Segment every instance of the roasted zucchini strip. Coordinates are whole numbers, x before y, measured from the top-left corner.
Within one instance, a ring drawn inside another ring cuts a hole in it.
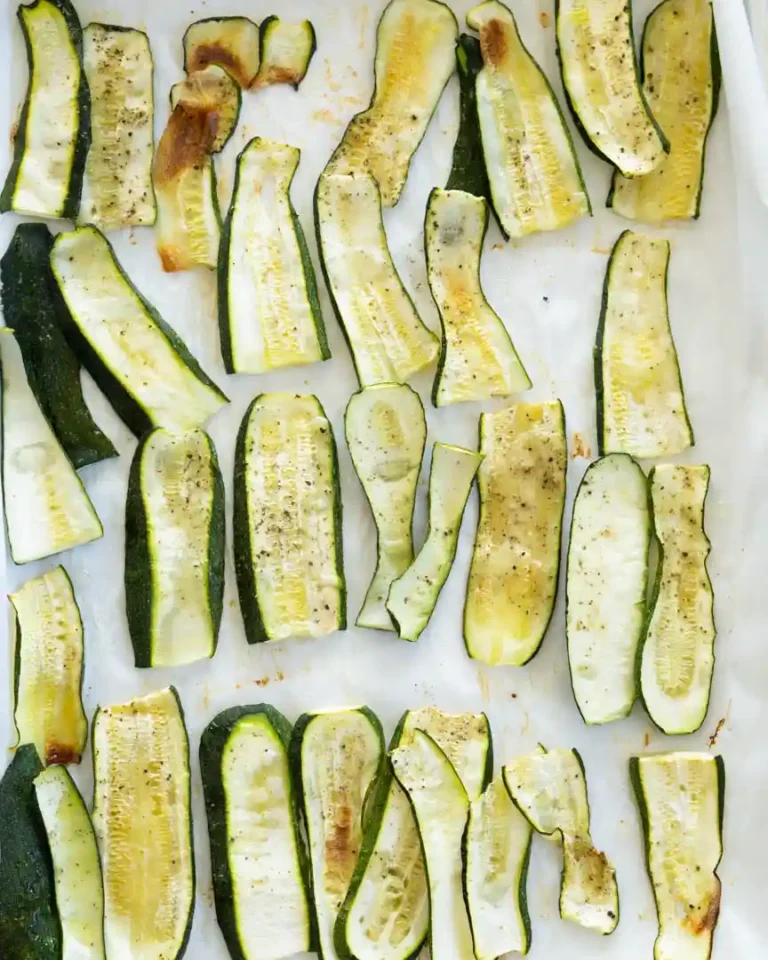
[[[260,30],[261,57],[258,72],[252,84],[256,88],[288,82],[296,91],[306,74],[317,47],[315,31],[312,23],[308,20],[297,22],[281,21],[279,17],[273,15],[268,17],[261,23]]]
[[[482,54],[479,39],[467,34],[461,34],[456,47],[456,65],[460,87],[459,126],[453,152],[451,171],[446,186],[446,190],[461,190],[485,199],[492,209],[491,193],[485,166],[477,107],[476,79],[483,66]]]
[[[246,17],[238,16],[206,18],[192,23],[185,32],[183,39],[184,69],[189,74],[203,69],[212,63],[223,68],[237,81],[241,88],[249,87],[258,73],[260,61],[260,43],[259,26]]]
[[[234,132],[239,117],[242,96],[239,88],[228,71],[214,63],[191,73],[183,80],[173,85],[170,94],[170,105],[173,112],[179,105],[184,108],[189,131],[195,130],[200,115],[206,118],[211,128],[211,140],[209,148],[211,152],[218,153],[225,147]]]

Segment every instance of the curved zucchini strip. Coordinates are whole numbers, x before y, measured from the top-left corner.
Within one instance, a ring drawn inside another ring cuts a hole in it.
[[[639,221],[654,223],[669,219],[699,218],[702,195],[706,141],[717,109],[720,83],[720,69],[712,5],[708,0],[666,0],[657,6],[647,19],[642,39],[642,67],[644,96],[670,142],[670,152],[652,172],[642,177],[628,179],[615,172],[607,204],[618,214]]]
[[[160,428],[146,435],[136,450],[129,475],[125,524],[125,590],[127,618],[137,667],[178,666],[214,656],[223,604],[225,519],[224,514],[224,487],[216,452],[210,437],[200,429],[177,435]]]
[[[231,205],[224,227],[219,254],[219,321],[223,358],[228,373],[260,373],[283,367],[314,363],[330,357],[313,267],[302,228],[290,198],[290,189],[301,156],[297,148],[256,137],[249,142],[238,157]]]
[[[180,105],[184,108],[187,124],[191,132],[195,127],[194,117],[205,116],[214,129],[209,148],[210,152],[217,153],[223,150],[234,132],[240,113],[242,97],[240,89],[230,74],[223,68],[214,63],[189,74],[185,79],[173,85],[170,92],[170,105],[173,112]]]
[[[706,566],[711,546],[704,528],[704,512],[710,477],[709,466],[665,465],[654,468],[649,476],[654,526],[660,555],[640,664],[641,695],[651,718],[666,734],[689,734],[701,727],[707,713],[714,667],[715,624],[713,590]]]
[[[101,868],[95,835],[85,803],[67,769],[61,766],[54,766],[40,773],[34,780],[35,794],[46,832],[53,863],[56,903],[62,930],[62,957],[82,958],[86,960],[104,960],[104,899]]]
[[[686,409],[680,370],[668,314],[667,281],[670,252],[669,242],[625,230],[614,247],[607,268],[595,349],[595,378],[597,398],[597,429],[600,454],[622,452],[638,458],[651,458],[678,454],[694,443],[693,433]]]
[[[724,812],[725,768],[722,758],[704,753],[677,752],[665,754],[630,758],[630,773],[640,812],[644,835],[647,869],[656,905],[659,927],[653,957],[680,960],[709,960],[712,954],[713,939],[720,912],[721,883],[716,871],[723,853],[722,829]]]
[[[200,763],[208,825],[217,919],[232,957],[248,960],[280,960],[311,949],[311,924],[304,849],[299,827],[299,804],[290,769],[288,752],[292,726],[279,712],[267,704],[233,708],[220,712],[203,732],[200,744]]]
[[[404,287],[391,257],[382,218],[381,200],[375,179],[367,174],[356,175],[324,174],[319,179],[315,195],[315,212],[318,243],[326,282],[334,308],[350,348],[360,385],[367,386],[383,382],[403,382],[432,363],[437,353],[437,341],[418,315],[414,304]]]
[[[488,209],[484,199],[462,191],[434,188],[430,194],[425,220],[425,245],[429,286],[440,316],[442,332],[440,357],[432,394],[433,403],[438,407],[457,402],[476,401],[517,393],[531,388],[531,382],[502,321],[486,300],[480,277],[480,259],[488,222]]]
[[[83,484],[45,417],[28,381],[20,348],[12,331],[6,327],[0,329],[0,367],[2,383],[2,488],[6,526],[12,559],[16,565],[38,560],[98,539],[103,535],[103,528]]]
[[[244,16],[230,16],[218,18],[208,18],[192,23],[185,32],[183,39],[184,69],[189,74],[202,70],[211,64],[224,68],[237,82],[241,88],[248,88],[258,73],[261,49],[259,28],[257,24]]]
[[[412,523],[416,492],[426,438],[426,424],[423,406],[418,395],[409,386],[396,384],[379,384],[361,390],[350,399],[345,412],[345,434],[352,461],[373,515],[377,534],[377,561],[375,571],[356,621],[357,626],[382,630],[395,630],[386,606],[386,601],[392,582],[405,572],[413,561]]]
[[[534,232],[563,228],[591,211],[589,199],[570,135],[548,80],[523,43],[512,12],[497,0],[488,0],[467,13],[467,24],[480,32],[480,43],[484,65],[476,80],[476,99],[483,150],[493,205],[504,233],[512,237],[521,237]]]
[[[483,458],[482,454],[453,445],[436,442],[433,447],[429,489],[429,525],[426,540],[411,566],[391,584],[386,605],[401,639],[416,641],[427,625],[437,603],[440,593],[453,565],[463,513],[476,474]]]
[[[577,126],[589,147],[613,165],[626,177],[644,176],[659,166],[670,147],[645,98],[640,83],[633,37],[631,0],[556,0],[556,28],[558,56],[566,98]]]
[[[24,36],[29,68],[29,81],[14,143],[13,160],[0,197],[0,213],[10,211],[43,217],[76,219],[80,200],[84,168],[90,140],[90,96],[82,65],[83,38],[80,22],[70,0],[36,0],[31,4],[18,6],[17,14]]]
[[[139,30],[91,22],[85,29],[83,35],[83,63],[91,98],[91,141],[86,160],[78,222],[93,224],[104,231],[120,227],[155,224],[156,207],[152,181],[152,165],[154,148],[153,60],[147,35]]]
[[[572,689],[579,710],[586,724],[601,724],[628,716],[637,696],[637,653],[644,630],[651,524],[647,479],[640,466],[626,454],[612,454],[589,465],[577,492],[573,509],[566,577],[566,632]]]
[[[311,395],[276,393],[257,396],[246,413],[238,435],[235,459],[234,502],[234,556],[241,611],[249,644],[298,636],[323,636],[346,628],[346,591],[343,568],[340,491],[336,450],[331,426],[318,399]]]
[[[477,106],[476,79],[483,66],[482,55],[479,40],[467,34],[461,34],[456,44],[456,65],[460,87],[459,125],[453,152],[451,171],[446,185],[446,190],[464,191],[478,197],[483,197],[492,208],[490,188],[485,167]]]
[[[81,361],[129,428],[139,437],[153,427],[162,426],[173,431],[190,430],[204,423],[228,400],[202,370],[179,337],[135,288],[116,259],[112,247],[103,235],[93,227],[83,227],[73,232],[58,234],[51,255],[51,266],[69,311],[64,330]]]
[[[312,884],[313,908],[318,937],[317,949],[321,960],[338,960],[334,942],[334,928],[356,866],[363,839],[363,815],[369,789],[380,770],[384,753],[383,733],[377,717],[366,707],[301,715],[294,729],[291,751],[294,776],[300,785],[301,803],[307,835]]]
[[[125,703],[97,709],[93,722],[94,786],[93,822],[99,846],[104,878],[106,951],[109,957],[162,957],[166,960],[182,958],[190,935],[194,907],[195,873],[191,831],[189,749],[182,708],[175,689],[170,687]]]
[[[268,17],[261,23],[260,32],[261,58],[257,75],[251,85],[256,88],[277,84],[289,83],[296,91],[306,74],[317,47],[315,29],[310,21],[291,22],[281,21],[279,17],[273,15]]]
[[[565,499],[567,459],[564,413],[560,401],[537,404],[517,404],[497,412],[480,415],[480,452],[484,458],[478,473],[480,510],[464,608],[464,639],[469,656],[493,665],[523,665],[533,657],[541,645],[554,609],[559,571],[561,530]]]

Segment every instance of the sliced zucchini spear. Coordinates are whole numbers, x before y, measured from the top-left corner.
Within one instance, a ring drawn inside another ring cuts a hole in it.
[[[710,477],[709,466],[661,465],[650,472],[650,487],[654,527],[659,546],[659,559],[640,665],[641,695],[651,718],[666,734],[689,734],[701,727],[707,713],[714,666],[715,625],[713,592],[707,569],[710,544],[704,529],[704,512]]]
[[[186,30],[183,38],[184,68],[188,74],[202,70],[212,63],[225,69],[243,89],[251,85],[259,69],[260,57],[260,43],[259,26],[246,17],[236,16],[208,18],[192,23]]]
[[[224,581],[224,487],[216,452],[210,437],[200,429],[181,435],[158,429],[146,435],[137,448],[129,476],[125,524],[125,591],[127,616],[137,667],[180,666],[215,654],[222,609]]]
[[[314,363],[330,357],[313,267],[302,228],[290,198],[290,188],[299,162],[300,152],[297,148],[256,137],[249,142],[238,157],[231,205],[224,227],[219,254],[219,323],[225,367],[229,373],[260,373],[283,367]]]
[[[485,199],[492,208],[490,188],[485,167],[477,107],[476,79],[483,66],[479,39],[467,34],[461,34],[456,45],[456,64],[460,87],[459,127],[454,145],[451,171],[446,186],[446,190],[461,190]]]
[[[482,454],[457,446],[436,442],[433,447],[429,489],[429,525],[426,540],[411,566],[391,584],[386,605],[401,639],[416,641],[427,625],[454,561],[463,514],[474,479],[483,458]]]
[[[618,239],[608,263],[595,349],[595,378],[597,397],[597,429],[600,454],[622,452],[638,458],[672,456],[693,445],[694,439],[686,408],[678,359],[669,321],[667,298],[667,280],[670,252],[669,242],[626,231]]]
[[[267,17],[260,25],[261,58],[258,72],[251,85],[256,88],[277,84],[289,83],[296,91],[304,78],[317,47],[315,31],[312,23],[308,20],[297,22],[282,21],[275,15]]]
[[[478,473],[480,510],[464,610],[464,640],[470,657],[495,665],[523,665],[535,655],[545,635],[555,603],[560,557],[561,526],[565,500],[567,457],[564,414],[560,401],[537,404],[520,403],[480,417],[480,451],[484,458]]]
[[[191,831],[189,749],[182,708],[175,689],[171,687],[122,704],[97,709],[93,723],[94,785],[93,821],[100,852],[104,879],[106,952],[109,957],[151,957],[175,960],[183,956],[190,933],[194,907],[195,873]]]
[[[580,713],[587,724],[600,724],[628,716],[637,696],[637,653],[644,629],[651,523],[647,479],[640,466],[627,454],[611,454],[589,465],[577,492],[574,504],[566,576],[566,632],[572,688]]]
[[[477,401],[520,392],[530,388],[531,382],[502,321],[486,300],[480,278],[480,259],[488,222],[488,208],[484,199],[463,191],[434,188],[430,194],[425,220],[425,243],[429,286],[440,316],[442,329],[441,350],[432,395],[435,406],[467,401]]]
[[[41,217],[74,219],[77,215],[81,194],[83,173],[90,140],[90,96],[82,65],[83,38],[79,18],[70,0],[36,0],[32,4],[18,6],[17,15],[25,40],[29,70],[28,86],[14,142],[13,160],[0,197],[0,212],[12,211]]]

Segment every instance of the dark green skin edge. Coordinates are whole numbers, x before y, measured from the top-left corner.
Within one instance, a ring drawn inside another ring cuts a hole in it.
[[[491,193],[486,171],[477,111],[476,78],[483,66],[479,40],[469,34],[461,34],[456,47],[457,70],[460,84],[460,116],[458,134],[454,145],[452,166],[446,186],[447,190],[461,190],[483,198],[492,206]]]
[[[81,25],[75,9],[68,0],[48,0],[63,16],[69,29],[70,35],[80,63],[80,77],[77,97],[78,103],[78,129],[75,139],[66,200],[60,214],[62,218],[75,220],[79,209],[86,159],[90,144],[90,94],[83,68],[83,46]],[[16,11],[24,37],[30,76],[30,80],[21,113],[14,145],[13,160],[0,197],[0,213],[12,211],[12,201],[20,167],[26,148],[26,130],[31,102],[31,78],[34,67],[31,43],[26,29],[22,11],[39,5],[40,0],[25,7],[21,5]]]
[[[270,15],[261,22],[260,32],[261,61],[259,72],[261,74],[262,66],[269,58],[269,34],[271,30],[271,26],[279,22],[280,18],[275,15]],[[298,91],[300,84],[305,77],[317,48],[316,32],[312,23],[308,20],[304,22],[308,25],[311,36],[311,46],[306,60],[303,64],[303,69],[298,80],[289,84],[294,90]]]
[[[152,631],[151,626],[153,598],[152,575],[152,559],[149,548],[149,524],[141,482],[142,459],[145,447],[152,435],[151,431],[139,442],[130,467],[125,511],[125,556],[124,579],[127,620],[137,669],[153,667]],[[208,599],[214,635],[214,648],[210,656],[215,656],[223,607],[225,540],[225,496],[223,480],[215,448],[210,437],[206,434],[212,478],[213,494],[210,525],[208,532]]]
[[[22,355],[30,387],[67,455],[76,469],[118,455],[115,447],[94,421],[83,397],[80,376],[80,363],[62,334],[62,316],[69,312],[50,268],[50,251],[54,241],[47,226],[41,223],[23,223],[18,225],[10,244],[0,263],[2,282],[2,305],[6,324],[14,330]]]
[[[192,27],[204,23],[219,23],[235,21],[247,21],[257,28],[257,24],[249,18],[244,16],[224,16],[222,17],[212,17],[202,18],[191,23],[185,31],[182,39],[183,61],[183,66],[186,73],[189,73],[188,60],[188,33]],[[223,69],[227,69],[226,64],[211,58],[210,63],[215,63]],[[258,36],[261,38],[260,31]],[[261,41],[259,45],[261,50]]]
[[[34,779],[43,769],[34,745],[26,744],[18,748],[0,783],[0,820],[3,824],[2,857],[0,861],[0,944],[3,960],[59,960],[62,954],[63,936],[55,900],[54,871],[45,828],[38,807],[34,787]]]

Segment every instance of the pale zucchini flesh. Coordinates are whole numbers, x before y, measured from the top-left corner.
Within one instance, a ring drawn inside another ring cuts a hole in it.
[[[206,18],[192,23],[185,32],[183,39],[184,69],[189,74],[205,68],[210,64],[215,64],[227,70],[243,89],[249,87],[258,73],[260,58],[260,37],[258,25],[246,17],[238,16]]]
[[[290,84],[296,91],[304,78],[317,47],[315,31],[312,23],[308,20],[294,22],[284,21],[275,15],[267,17],[261,24],[260,32],[261,57],[258,72],[251,85],[255,88],[284,83]]]
[[[191,166],[175,168],[173,174],[154,176],[154,185],[157,205],[156,242],[163,269],[167,272],[183,271],[199,266],[215,269],[217,263],[221,231],[221,225],[213,157],[207,153],[200,153]],[[158,157],[162,157],[163,143],[162,138],[158,146]]]

